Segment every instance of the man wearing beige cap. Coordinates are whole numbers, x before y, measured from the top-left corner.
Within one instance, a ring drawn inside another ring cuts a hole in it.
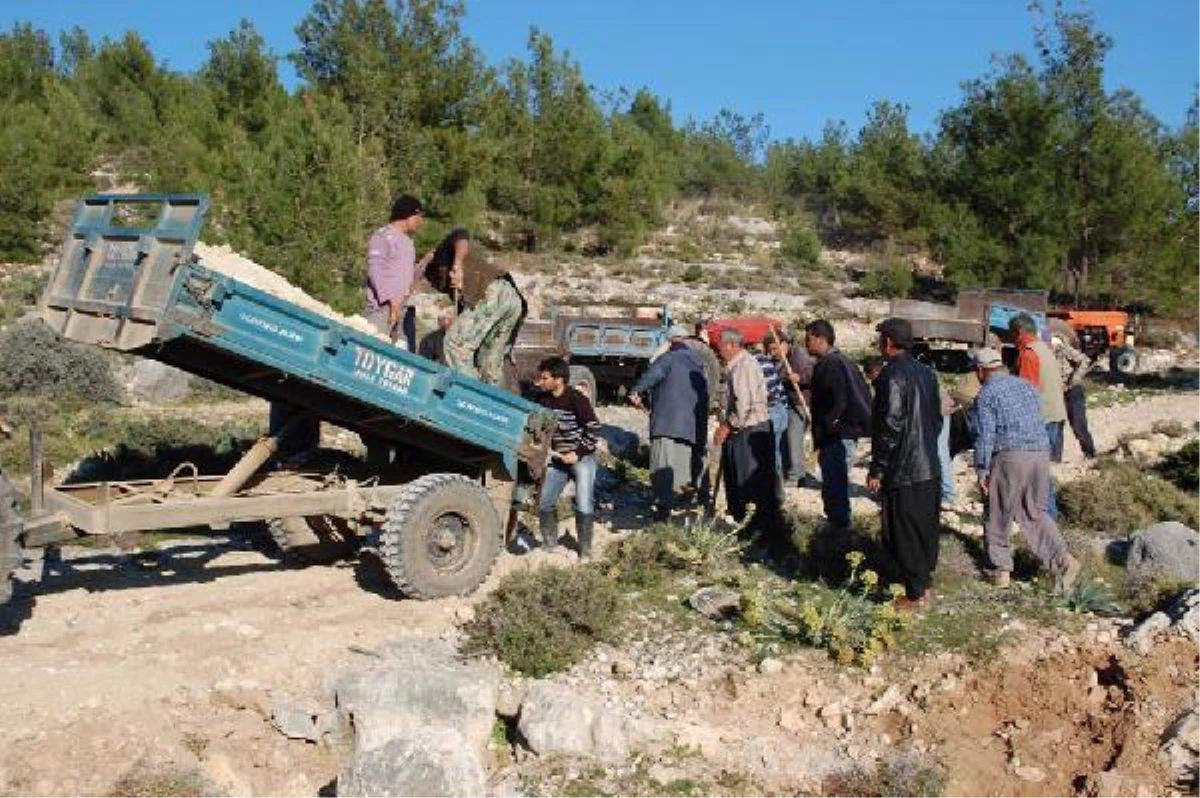
[[[977,421],[975,464],[980,486],[988,505],[985,533],[987,555],[993,567],[992,580],[995,585],[1006,588],[1010,582],[1013,560],[1009,530],[1010,521],[1017,522],[1028,546],[1047,569],[1054,573],[1061,591],[1068,591],[1079,578],[1080,563],[1068,552],[1066,542],[1046,509],[1050,486],[1049,467],[1050,440],[1042,418],[1038,391],[1027,381],[1009,374],[997,350],[984,347],[975,354],[976,367],[982,387],[974,405]]]

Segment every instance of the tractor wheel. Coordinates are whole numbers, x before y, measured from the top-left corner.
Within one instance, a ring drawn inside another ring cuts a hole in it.
[[[594,407],[597,401],[597,383],[592,371],[585,366],[570,366],[568,384],[575,388],[585,395]]]
[[[501,549],[503,531],[500,520],[489,496],[481,485],[467,477],[456,474],[430,474],[409,483],[394,500],[380,533],[380,556],[393,582],[401,592],[412,598],[425,599],[468,594],[478,587],[488,575]]]
[[[16,569],[22,564],[21,537],[23,530],[23,522],[17,505],[15,488],[7,476],[0,472],[0,605],[6,603],[11,597],[13,590],[12,576]]]
[[[1130,347],[1118,347],[1110,350],[1110,371],[1122,375],[1132,375],[1136,370],[1138,361],[1136,349]]]
[[[357,546],[357,536],[353,527],[347,520],[334,516],[322,515],[318,516],[279,518],[268,521],[268,528],[274,543],[285,560],[293,565],[327,564],[349,556]]]

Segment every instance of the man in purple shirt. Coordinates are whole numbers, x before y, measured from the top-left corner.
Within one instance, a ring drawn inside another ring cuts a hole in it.
[[[415,310],[410,303],[415,279],[415,247],[411,237],[423,223],[424,217],[421,202],[410,195],[401,195],[393,202],[389,223],[376,230],[369,240],[365,315],[375,328],[395,342],[403,332],[409,352],[416,351],[416,331]]]

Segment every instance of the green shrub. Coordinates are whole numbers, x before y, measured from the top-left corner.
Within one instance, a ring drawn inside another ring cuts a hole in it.
[[[782,258],[791,263],[803,266],[815,266],[819,261],[822,250],[822,244],[814,225],[805,217],[793,217],[785,221],[781,237],[780,248],[780,254]]]
[[[893,298],[908,296],[914,285],[914,279],[910,267],[901,259],[897,257],[890,257],[882,268],[870,271],[862,280],[861,289],[865,295],[873,297]]]
[[[621,585],[641,589],[654,586],[674,575],[679,559],[676,553],[686,546],[681,530],[673,526],[662,524],[651,527],[641,534],[630,537],[607,549],[606,572]]]
[[[1089,530],[1124,534],[1160,521],[1180,521],[1196,529],[1199,514],[1196,499],[1162,478],[1143,472],[1132,464],[1109,461],[1101,464],[1092,474],[1061,486],[1058,499],[1064,521],[1073,526]]]
[[[72,474],[67,477],[67,482],[89,482],[137,479],[154,479],[166,476],[182,463],[192,463],[200,474],[219,474],[228,471],[261,433],[260,426],[250,421],[220,426],[209,426],[181,418],[124,419],[119,417],[107,417],[103,425],[93,430],[95,436],[111,443],[82,460]]]
[[[1166,479],[1182,489],[1195,492],[1200,488],[1200,441],[1190,441],[1177,451],[1165,455],[1158,467],[1159,472]]]
[[[0,279],[0,327],[17,320],[27,307],[36,304],[46,281],[45,276],[37,269],[23,269],[6,275]]]
[[[99,402],[115,402],[121,398],[121,390],[114,378],[108,363],[100,350],[68,343],[39,321],[16,325],[0,333],[0,395],[74,395],[85,400]]]
[[[515,671],[535,678],[566,669],[583,657],[596,642],[615,642],[620,625],[621,604],[615,582],[594,569],[545,567],[512,574],[504,578],[494,593],[477,607],[475,619],[465,626],[464,652],[472,655],[492,653]]]
[[[681,277],[681,280],[686,283],[692,283],[700,281],[704,278],[704,271],[701,265],[697,263],[694,263],[689,265]]]

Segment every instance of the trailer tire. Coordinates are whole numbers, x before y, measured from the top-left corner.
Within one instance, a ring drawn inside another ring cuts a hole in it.
[[[357,543],[357,536],[353,527],[347,520],[334,516],[320,515],[304,517],[278,518],[268,521],[268,530],[280,554],[286,562],[294,565],[327,564],[348,557],[354,550]]]
[[[1137,368],[1138,359],[1136,350],[1132,347],[1118,347],[1110,350],[1110,371],[1122,375],[1130,375],[1134,374]]]
[[[16,490],[6,475],[0,472],[0,606],[11,598],[13,590],[13,574],[22,563],[21,536],[23,532],[23,523],[16,500]]]
[[[587,366],[570,366],[568,384],[575,388],[585,395],[593,406],[596,405],[598,394],[598,386],[593,372]]]
[[[494,505],[482,485],[466,476],[445,473],[426,475],[408,484],[394,500],[380,534],[380,557],[393,582],[401,592],[412,598],[427,599],[472,593],[486,578],[501,550],[503,530]]]

